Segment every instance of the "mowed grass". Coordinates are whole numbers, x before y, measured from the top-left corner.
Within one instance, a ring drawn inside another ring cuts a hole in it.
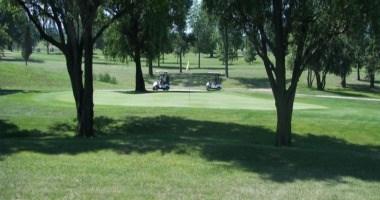
[[[133,88],[133,67],[122,64],[96,64],[95,73],[109,73],[119,79],[116,85],[96,81],[95,86],[98,90],[95,94],[95,126],[97,137],[90,139],[74,138],[75,122],[75,111],[62,58],[58,55],[35,54],[44,62],[31,63],[27,73],[21,61],[0,61],[0,119],[0,199],[290,199],[353,199],[380,199],[380,114],[380,102],[376,101],[318,98],[311,96],[297,96],[293,122],[294,146],[287,148],[278,148],[273,145],[276,117],[271,94],[266,92],[253,92],[245,88],[266,88],[265,74],[259,63],[250,66],[241,61],[231,68],[232,79],[225,81],[225,90],[221,92],[203,93],[203,78],[188,84],[186,77],[177,81],[175,87],[191,87],[194,92],[179,92],[136,94],[124,91]],[[351,96],[378,98],[376,91],[362,91],[347,89],[341,94],[326,94],[343,96],[355,92],[361,94]],[[306,89],[301,81],[300,92],[310,94],[325,94]],[[219,70],[218,60],[204,60],[209,63],[212,69]],[[331,78],[329,89],[336,91],[337,85],[331,84],[340,80]],[[253,82],[237,81],[250,76],[254,77]],[[21,79],[25,70],[25,76],[35,73],[28,81]],[[172,62],[175,67],[175,57],[168,58],[167,62]],[[105,62],[98,54],[97,63]],[[192,73],[209,71],[193,69]],[[51,77],[51,82],[44,84]],[[299,105],[312,106],[304,108]]]

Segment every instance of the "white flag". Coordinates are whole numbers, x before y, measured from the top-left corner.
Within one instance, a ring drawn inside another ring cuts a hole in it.
[[[189,60],[188,60],[186,68],[186,71],[189,71],[190,64]]]

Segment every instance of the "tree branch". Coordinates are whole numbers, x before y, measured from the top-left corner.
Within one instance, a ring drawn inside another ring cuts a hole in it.
[[[22,8],[26,13],[29,18],[36,27],[40,34],[42,38],[43,38],[58,48],[63,52],[65,53],[66,52],[64,46],[64,44],[59,42],[56,40],[51,36],[46,33],[43,27],[40,23],[40,19],[39,21],[38,17],[34,16],[26,5],[26,2],[25,2],[21,0],[16,0],[17,2]]]

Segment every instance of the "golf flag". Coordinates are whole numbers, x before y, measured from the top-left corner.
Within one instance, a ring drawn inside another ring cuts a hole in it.
[[[186,68],[186,71],[189,71],[190,64],[189,60],[188,60]]]

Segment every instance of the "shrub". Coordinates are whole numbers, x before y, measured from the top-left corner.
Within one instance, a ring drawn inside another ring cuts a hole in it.
[[[113,84],[117,84],[117,80],[116,78],[111,76],[107,73],[103,73],[105,74],[97,74],[99,75],[95,76],[95,79],[101,82],[103,82]]]

